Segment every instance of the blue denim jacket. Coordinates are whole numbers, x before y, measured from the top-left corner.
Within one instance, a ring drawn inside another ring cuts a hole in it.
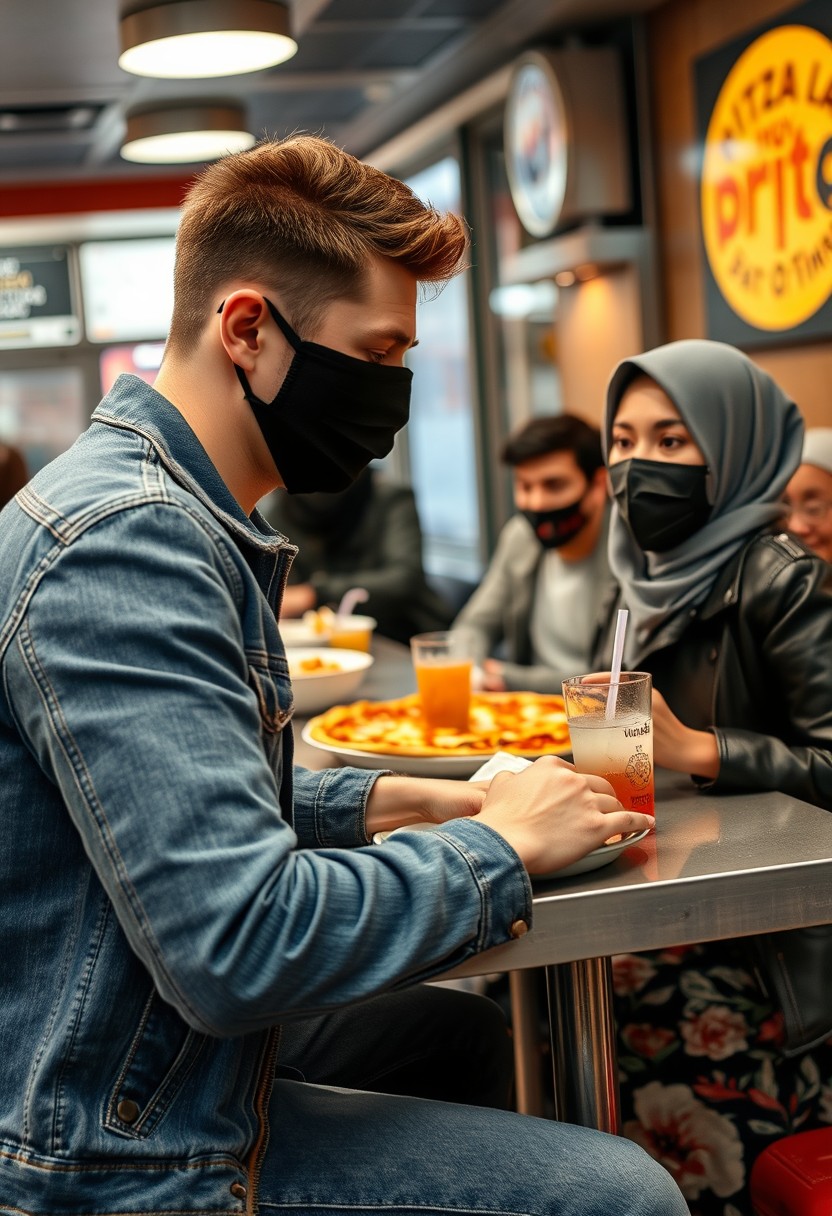
[[[243,514],[183,417],[153,389],[133,377],[121,377],[74,446],[35,477],[0,516],[0,1214],[256,1213],[258,1170],[268,1140],[265,1113],[278,1053],[279,1021],[329,1009],[424,979],[509,938],[512,921],[531,918],[530,886],[517,856],[497,834],[477,822],[460,820],[436,833],[408,833],[380,848],[368,845],[362,815],[375,774],[359,770],[291,771],[292,692],[275,614],[295,549],[260,518]]]

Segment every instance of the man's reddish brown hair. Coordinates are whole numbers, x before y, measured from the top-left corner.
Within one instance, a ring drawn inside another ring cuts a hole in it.
[[[226,285],[239,279],[273,283],[295,329],[304,337],[311,333],[327,305],[336,298],[360,298],[369,257],[378,255],[396,260],[422,282],[441,283],[458,271],[467,239],[465,222],[453,214],[442,214],[420,200],[404,183],[361,161],[322,138],[300,134],[281,141],[264,141],[249,151],[224,157],[202,172],[187,194],[178,233],[174,286],[175,302],[168,347],[185,351],[196,344]]]

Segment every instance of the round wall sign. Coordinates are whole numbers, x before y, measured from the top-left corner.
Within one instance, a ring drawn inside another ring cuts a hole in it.
[[[552,232],[560,215],[566,191],[568,158],[566,116],[562,93],[552,66],[544,54],[529,51],[517,64],[510,85],[504,120],[504,142],[507,173],[513,202],[524,228],[532,235],[540,237]]]

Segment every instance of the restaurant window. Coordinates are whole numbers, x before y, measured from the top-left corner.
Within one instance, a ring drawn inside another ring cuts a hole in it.
[[[429,573],[476,579],[481,571],[475,425],[470,357],[471,344],[467,274],[452,278],[436,296],[428,285],[416,310],[419,347],[408,354],[407,362],[414,372],[410,421],[406,432],[411,482],[416,496],[424,539],[424,564]],[[415,194],[441,211],[462,212],[460,171],[457,161],[449,155],[406,179]]]
[[[511,198],[500,131],[489,135],[484,142],[488,206],[491,214],[485,238],[492,241],[491,256],[495,282],[489,294],[489,307],[496,319],[500,350],[500,390],[504,406],[505,431],[514,430],[531,416],[560,413],[564,409],[558,368],[556,327],[558,288],[551,279],[530,283],[506,282],[506,267],[512,256],[532,240],[523,230]]]

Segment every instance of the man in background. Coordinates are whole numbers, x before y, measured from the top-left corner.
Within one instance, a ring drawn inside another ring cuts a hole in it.
[[[827,562],[832,562],[832,428],[812,428],[805,431],[802,462],[788,484],[785,497],[788,508],[786,524],[790,531]]]
[[[392,483],[368,468],[348,489],[336,494],[287,494],[279,489],[261,506],[269,523],[299,547],[284,595],[281,616],[292,618],[323,605],[336,608],[347,590],[363,587],[369,597],[356,610],[375,618],[379,634],[406,644],[413,634],[447,628],[452,614],[426,580],[422,559],[422,534],[413,491],[408,487]]]
[[[577,416],[566,414],[533,418],[505,441],[501,454],[502,462],[513,469],[515,514],[505,525],[483,581],[453,625],[469,629],[475,638],[475,658],[481,662],[482,686],[487,690],[519,689],[560,693],[562,679],[587,671],[597,609],[609,582],[606,547],[607,519],[607,491],[599,431]],[[491,657],[499,647],[506,657]]]

